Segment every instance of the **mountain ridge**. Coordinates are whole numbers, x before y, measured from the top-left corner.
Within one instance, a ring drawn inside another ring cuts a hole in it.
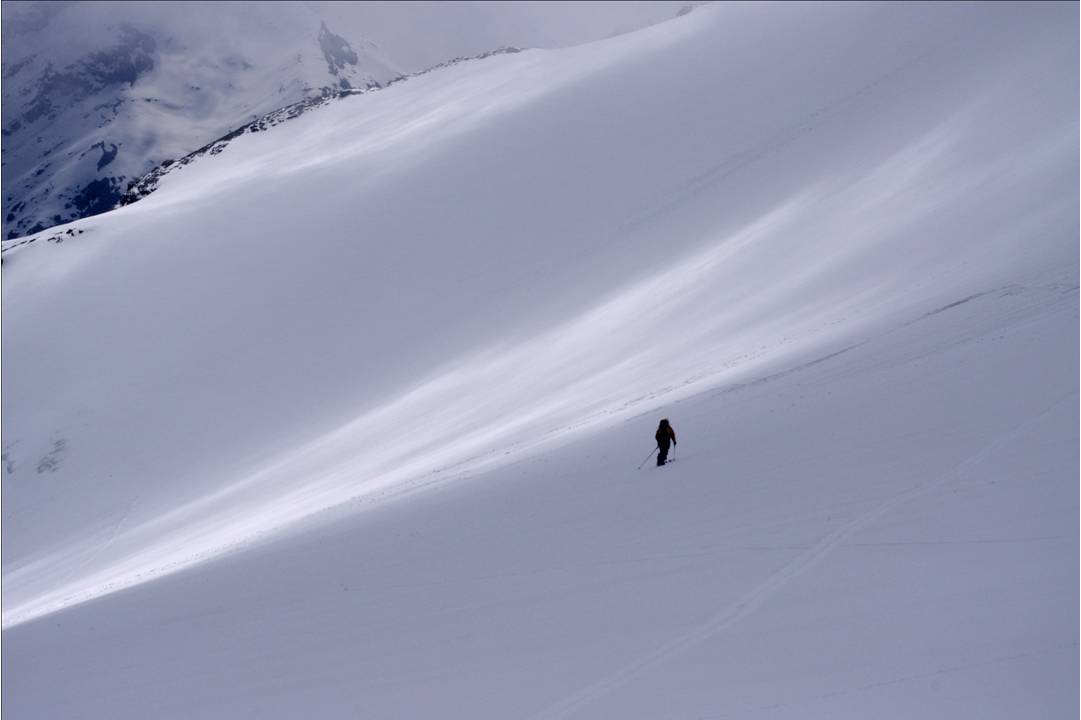
[[[594,3],[550,6],[454,3],[389,6],[370,3],[341,6],[326,2],[281,2],[272,7],[231,4],[161,2],[153,5],[8,2],[4,6],[4,240],[9,240],[114,208],[129,186],[166,159],[178,159],[237,127],[282,107],[335,91],[375,87],[455,57],[468,57],[501,46],[537,43],[546,46],[584,42],[603,36],[602,28],[628,23],[631,30],[675,16],[676,6],[663,2],[598,6]],[[449,17],[461,35],[441,33],[434,19]],[[370,30],[388,37],[394,59],[368,36]]]

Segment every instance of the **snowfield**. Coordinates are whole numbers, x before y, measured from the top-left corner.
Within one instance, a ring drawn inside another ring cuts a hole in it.
[[[803,718],[976,718],[1078,716],[1078,6],[1069,3],[710,5],[642,31],[573,48],[492,55],[332,102],[163,176],[155,193],[132,205],[35,236],[3,253],[3,709],[16,717]],[[642,466],[659,417],[670,417],[679,440],[670,467]]]

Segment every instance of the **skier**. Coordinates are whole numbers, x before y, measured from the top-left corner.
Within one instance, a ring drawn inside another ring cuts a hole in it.
[[[668,419],[665,418],[660,420],[655,436],[658,445],[657,466],[665,465],[670,446],[678,444],[676,438],[674,431],[670,425]]]

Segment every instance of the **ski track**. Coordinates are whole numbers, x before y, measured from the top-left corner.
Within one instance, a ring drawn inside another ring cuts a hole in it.
[[[728,713],[721,715],[700,716],[697,720],[724,720],[749,713],[761,713],[801,706],[805,703],[846,697],[850,695],[917,681],[943,677],[975,669],[996,666],[1047,655],[1070,648],[1079,648],[1078,642],[1064,642],[1046,646],[1037,650],[997,656],[983,661],[959,664],[942,667],[926,672],[898,676],[860,685],[807,696],[793,700],[748,708],[737,711],[739,715]]]
[[[377,504],[490,470],[486,462],[516,452],[526,452],[525,460],[568,430],[590,425],[599,419],[624,411],[643,401],[655,401],[671,393],[715,376],[719,372],[713,371],[679,384],[658,389],[645,398],[636,398],[623,404],[595,412],[579,422],[549,430],[540,441],[521,449],[521,441],[495,451],[475,454],[402,481],[396,485],[366,492],[311,512],[298,520],[304,522],[330,517],[337,513],[354,511],[360,506]],[[1019,285],[997,287],[972,294],[870,337],[862,339],[788,368],[744,381],[700,389],[682,400],[698,397],[718,397],[779,380],[822,365],[861,347],[888,337],[918,322],[926,321],[944,312],[980,298],[991,297],[1005,290],[1014,294],[1043,289],[1051,293],[1050,299],[1040,295],[1006,319],[999,317],[1003,328],[1033,320],[1040,312],[1076,296],[1077,285],[1031,288]],[[204,562],[227,556],[251,547],[282,531],[288,531],[292,524],[288,522],[263,527],[242,538],[119,578],[104,581],[87,589],[76,590],[48,603],[46,608],[27,612],[9,611],[3,622],[4,629],[131,587],[155,580]],[[113,545],[139,502],[137,497],[120,516],[103,544],[65,573],[66,583],[74,585],[85,569]],[[978,331],[974,337],[950,337],[948,345],[971,342],[984,333]],[[627,417],[623,422],[630,422],[655,410],[649,410]],[[654,453],[636,472],[653,467]],[[831,540],[832,534],[811,548],[802,548],[813,554],[822,543]],[[677,445],[668,461],[673,462],[679,457]],[[756,593],[752,593],[735,605],[739,608]],[[787,566],[777,574],[786,573]]]
[[[1067,400],[1076,402],[1076,394],[1071,394],[1052,403],[1034,416],[1015,425],[941,475],[884,500],[866,512],[828,534],[734,603],[725,607],[704,622],[587,686],[531,716],[529,720],[553,720],[566,717],[624,685],[633,679],[717,634],[737,624],[756,610],[793,580],[813,568],[846,540],[893,509],[919,497],[933,493],[967,468],[984,459],[1002,444],[1041,419]]]

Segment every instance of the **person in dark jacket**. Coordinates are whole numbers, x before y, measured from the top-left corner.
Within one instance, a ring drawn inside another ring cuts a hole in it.
[[[677,445],[676,438],[674,431],[667,418],[661,420],[655,435],[659,450],[657,457],[657,465],[660,466],[666,464],[668,453],[671,445]]]

